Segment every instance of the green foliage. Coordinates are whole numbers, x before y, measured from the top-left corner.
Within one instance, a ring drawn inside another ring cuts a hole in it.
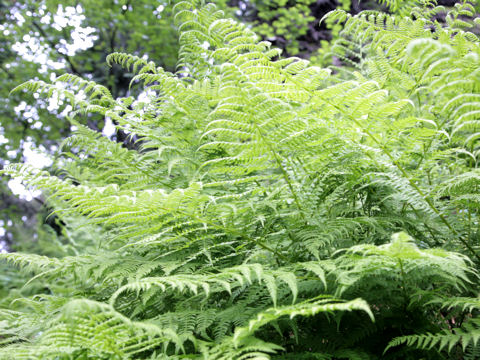
[[[405,342],[409,346],[414,346],[419,348],[430,349],[437,347],[441,350],[445,348],[450,352],[456,344],[460,342],[464,351],[471,342],[475,348],[476,347],[480,334],[478,319],[472,319],[462,328],[458,328],[452,331],[448,330],[445,330],[440,333],[433,334],[429,333],[418,335],[413,335],[397,338],[390,343],[386,350],[387,352],[390,347],[397,346]]]
[[[171,72],[135,54],[113,52],[106,61],[133,74],[130,88],[143,87],[146,101],[116,96],[106,87],[71,74],[60,77],[51,83],[33,79],[15,89],[14,94],[30,92],[41,98],[61,97],[74,108],[68,118],[76,132],[64,141],[56,160],[56,170],[42,171],[23,164],[7,165],[2,172],[44,192],[55,216],[66,225],[43,252],[14,252],[0,255],[9,276],[0,289],[7,297],[0,311],[0,358],[23,359],[442,359],[453,355],[474,358],[478,352],[478,233],[477,108],[480,45],[475,33],[462,30],[473,10],[466,2],[449,11],[444,26],[433,18],[443,10],[424,3],[407,6],[412,16],[367,12],[352,17],[342,10],[329,14],[328,21],[344,24],[333,49],[346,66],[321,69],[300,58],[280,58],[280,53],[248,27],[226,17],[215,5],[183,0],[171,7],[179,34],[178,72]],[[134,146],[123,146],[80,124],[80,117],[90,114],[113,120],[116,127],[134,139]]]
[[[116,97],[125,95],[132,75],[116,67],[109,67],[104,60],[107,55],[116,51],[128,52],[141,57],[148,53],[149,59],[171,70],[175,69],[178,47],[176,30],[171,21],[171,6],[166,2],[153,0],[129,1],[92,1],[22,0],[18,1],[0,0],[0,33],[2,48],[0,59],[0,81],[2,85],[0,91],[0,169],[12,162],[32,162],[31,149],[50,156],[58,149],[60,142],[71,134],[71,124],[65,120],[71,108],[62,97],[36,100],[40,106],[36,107],[30,99],[19,93],[9,95],[10,90],[19,84],[31,79],[49,82],[65,72],[93,81],[105,87]],[[44,222],[50,223],[38,205],[43,201],[41,196],[30,202],[14,196],[6,178],[0,180],[0,225],[6,232],[0,238],[0,247],[5,248],[5,240],[10,249],[32,246],[31,242],[32,236],[40,236]],[[104,118],[90,113],[78,121],[101,133],[105,123]],[[114,135],[119,142],[128,142],[124,133],[118,132]],[[134,90],[130,96],[139,96]],[[56,230],[60,227],[53,224],[52,228]]]
[[[286,49],[290,54],[295,55],[299,52],[299,44],[298,40],[301,36],[305,36],[309,28],[309,24],[313,22],[315,18],[311,13],[310,7],[316,1],[310,0],[295,1],[293,5],[289,1],[283,0],[275,1],[256,1],[255,4],[257,8],[257,15],[259,19],[255,27],[255,31],[260,35],[268,39],[271,39],[280,36],[284,38],[287,44]]]

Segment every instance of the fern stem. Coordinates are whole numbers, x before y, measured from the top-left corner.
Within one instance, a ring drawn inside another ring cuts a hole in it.
[[[273,155],[278,166],[279,167],[293,197],[297,207],[303,220],[307,221],[302,207],[295,191],[292,184],[286,171],[282,165],[281,161],[278,155],[269,142],[266,140],[257,124],[253,123],[254,127],[264,143],[265,143],[270,151]]]
[[[435,247],[436,246],[441,246],[442,244],[437,240],[435,235],[432,229],[426,222],[427,221],[423,221],[423,223],[425,226],[425,227],[431,235],[433,239]],[[412,204],[408,203],[408,204],[412,209],[417,217],[420,218],[420,213],[419,215],[418,211]]]

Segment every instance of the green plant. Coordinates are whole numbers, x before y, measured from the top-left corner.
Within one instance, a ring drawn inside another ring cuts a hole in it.
[[[429,18],[442,10],[427,4],[412,8],[412,18],[369,12],[352,17],[341,11],[328,15],[345,26],[334,49],[351,67],[323,70],[297,58],[279,58],[279,52],[243,25],[227,18],[211,4],[182,1],[173,7],[180,45],[178,74],[170,73],[141,57],[113,52],[107,60],[135,73],[131,86],[144,85],[149,100],[143,103],[131,98],[114,98],[105,87],[69,74],[50,84],[33,80],[20,86],[14,91],[28,91],[49,97],[61,96],[75,107],[68,117],[77,132],[65,141],[57,160],[59,168],[56,174],[20,165],[9,165],[4,172],[46,192],[56,213],[69,229],[57,238],[60,250],[49,254],[17,253],[1,254],[2,259],[23,269],[28,286],[0,312],[2,331],[0,357],[20,359],[188,359],[447,359],[450,351],[470,357],[476,351],[477,321],[474,305],[466,305],[478,290],[478,190],[476,124],[480,47],[475,34],[458,29],[454,20],[444,27]],[[84,113],[94,113],[113,119],[119,128],[139,138],[135,148],[128,149],[79,124]],[[446,15],[473,15],[467,2]],[[468,299],[446,305],[444,298]]]

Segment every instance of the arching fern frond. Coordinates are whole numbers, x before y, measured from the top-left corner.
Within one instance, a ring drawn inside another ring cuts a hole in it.
[[[444,349],[451,351],[456,345],[460,345],[464,351],[468,345],[476,346],[480,337],[480,324],[478,319],[471,319],[465,324],[461,328],[457,328],[452,331],[446,330],[440,333],[432,334],[430,333],[418,335],[412,335],[399,337],[391,341],[385,351],[385,352],[394,347],[403,344],[422,349],[428,349],[437,348],[440,350]]]

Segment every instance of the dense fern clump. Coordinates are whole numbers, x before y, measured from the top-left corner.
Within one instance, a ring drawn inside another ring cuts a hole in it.
[[[45,253],[3,253],[0,311],[0,359],[474,359],[480,352],[480,326],[478,289],[480,186],[479,170],[480,46],[476,35],[475,8],[465,1],[448,10],[427,2],[387,3],[402,14],[365,12],[353,17],[339,10],[328,15],[325,21],[341,23],[344,29],[331,49],[345,66],[321,69],[299,58],[286,58],[242,24],[226,18],[211,4],[184,0],[174,6],[180,42],[178,73],[172,74],[139,57],[114,52],[107,60],[136,73],[131,86],[144,86],[146,101],[112,97],[107,88],[68,74],[49,84],[33,80],[14,89],[63,99],[74,107],[68,118],[78,130],[65,141],[56,161],[58,172],[51,173],[20,165],[9,166],[3,172],[43,191],[65,227]],[[99,113],[139,140],[130,150],[81,124],[84,115]]]

